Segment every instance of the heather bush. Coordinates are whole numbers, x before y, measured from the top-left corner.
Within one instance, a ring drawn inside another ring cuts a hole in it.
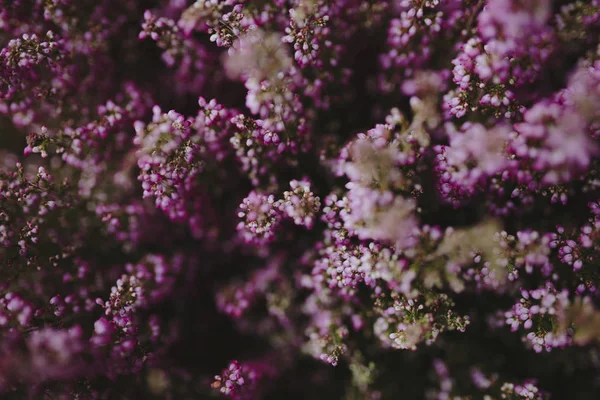
[[[5,399],[422,399],[600,399],[600,0],[0,0],[0,398]]]

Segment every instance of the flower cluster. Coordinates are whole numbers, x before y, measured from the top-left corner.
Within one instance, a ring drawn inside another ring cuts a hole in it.
[[[149,9],[144,12],[144,22],[142,26],[142,31],[138,34],[139,39],[150,38],[156,42],[158,47],[163,50],[162,59],[167,66],[175,69],[171,79],[176,88],[176,93],[182,95],[188,94],[194,95],[200,92],[209,79],[207,72],[212,65],[214,67],[215,55],[206,50],[203,44],[184,35],[181,31],[176,21],[166,16],[157,17]],[[219,79],[215,74],[211,74],[211,79]]]
[[[537,353],[545,349],[548,351],[554,347],[563,347],[569,344],[569,338],[565,331],[558,334],[552,332],[551,328],[553,324],[552,319],[554,315],[563,314],[569,305],[568,292],[565,290],[559,293],[548,283],[545,287],[529,291],[522,291],[522,297],[521,301],[513,306],[512,310],[505,312],[506,323],[511,326],[511,331],[517,331],[521,324],[524,329],[530,331],[526,336],[526,340],[530,342]]]
[[[238,224],[237,228],[247,242],[265,243],[274,239],[281,220],[285,217],[293,220],[294,224],[312,229],[315,219],[315,214],[319,212],[321,204],[320,199],[311,190],[311,184],[306,178],[301,181],[295,180],[290,181],[290,191],[283,192],[283,198],[276,200],[274,194],[266,194],[254,191],[250,192],[240,205],[238,216],[241,220]]]

